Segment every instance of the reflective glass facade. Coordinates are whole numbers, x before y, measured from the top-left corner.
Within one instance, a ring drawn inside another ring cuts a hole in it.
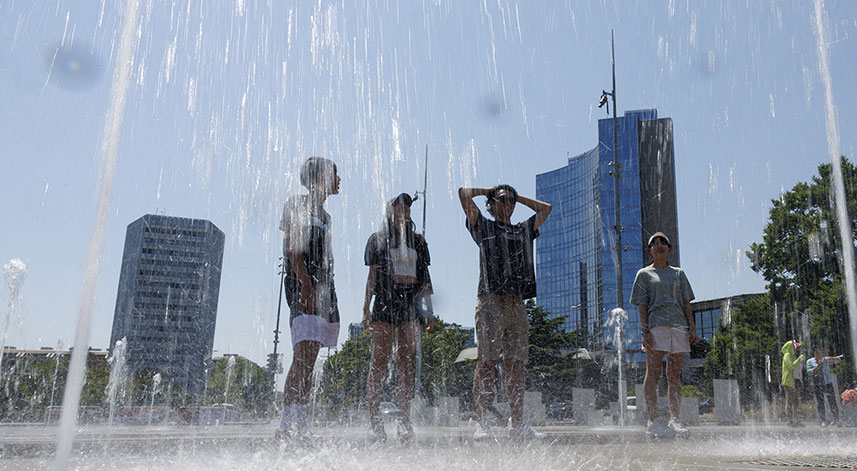
[[[162,379],[192,395],[202,394],[212,354],[225,237],[222,231],[209,221],[156,215],[146,215],[130,224],[127,230],[110,346],[113,348],[117,340],[127,339],[126,359],[130,374],[146,369],[162,374]]]
[[[598,121],[598,145],[592,150],[569,159],[567,166],[536,176],[536,197],[553,205],[552,214],[543,226],[537,244],[537,263],[538,301],[550,314],[567,316],[566,329],[572,331],[582,327],[586,345],[590,350],[612,349],[612,333],[603,328],[610,310],[617,306],[617,290],[615,245],[615,201],[613,169],[613,120],[609,118]],[[651,233],[663,230],[674,244],[670,263],[679,266],[679,254],[671,119],[657,119],[657,110],[627,111],[616,119],[616,158],[620,165],[619,207],[622,230],[622,283],[624,303],[629,319],[626,331],[627,349],[634,360],[642,360],[638,313],[629,300],[636,271],[649,262],[644,245]]]

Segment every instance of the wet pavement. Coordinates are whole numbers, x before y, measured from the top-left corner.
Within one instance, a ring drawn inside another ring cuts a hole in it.
[[[417,439],[411,444],[396,444],[394,426],[387,423],[388,443],[372,445],[368,440],[365,427],[313,427],[318,439],[312,446],[274,440],[272,424],[236,424],[219,426],[83,426],[76,433],[71,469],[88,470],[128,469],[149,471],[175,469],[183,471],[222,469],[248,470],[265,469],[322,469],[326,470],[399,469],[525,470],[562,469],[660,470],[665,469],[709,470],[716,469],[759,470],[857,469],[857,429],[809,426],[797,429],[778,424],[725,426],[707,425],[691,427],[687,439],[648,440],[642,426],[616,427],[590,427],[556,424],[534,428],[544,435],[526,444],[509,440],[507,430],[496,430],[495,438],[473,441],[471,427],[416,427]],[[40,425],[0,426],[0,469],[28,470],[51,469],[58,428]]]

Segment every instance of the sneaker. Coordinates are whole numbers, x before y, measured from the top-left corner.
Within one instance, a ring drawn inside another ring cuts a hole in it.
[[[544,436],[544,434],[536,432],[529,426],[526,424],[521,424],[511,429],[510,434],[510,438],[515,441],[522,442],[527,442]]]
[[[667,426],[674,434],[681,435],[687,434],[688,432],[687,428],[683,427],[677,420],[673,419],[668,422]]]
[[[283,428],[279,426],[275,429],[274,438],[280,440],[288,440],[292,438],[290,432],[288,428]]]
[[[316,438],[311,432],[306,422],[307,414],[307,410],[306,405],[292,405],[292,411],[294,422],[290,430],[292,437],[306,443],[314,442]]]
[[[484,420],[481,420],[476,423],[475,431],[473,435],[473,439],[477,440],[484,439],[492,435],[490,427]]]
[[[647,435],[654,437],[672,437],[675,433],[671,428],[664,424],[662,420],[657,419],[653,421],[648,421],[646,431]]]
[[[410,419],[406,417],[402,417],[399,421],[397,427],[397,438],[400,442],[404,443],[412,441],[415,435]]]
[[[383,420],[379,417],[371,417],[370,420],[370,441],[374,443],[381,443],[386,442],[387,437],[384,426]]]

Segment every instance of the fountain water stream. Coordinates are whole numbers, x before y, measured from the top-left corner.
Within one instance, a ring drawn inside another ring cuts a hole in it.
[[[22,287],[27,275],[27,270],[26,265],[22,260],[15,258],[3,265],[4,275],[8,284],[9,293],[8,308],[3,320],[2,333],[2,338],[0,338],[0,366],[2,366],[3,358],[3,353],[6,345],[7,335],[13,321],[17,319],[18,324],[22,315],[21,307],[22,305]]]
[[[842,244],[841,261],[845,277],[847,303],[850,322],[850,336],[852,345],[852,358],[856,360],[854,364],[857,368],[857,283],[855,279],[854,240],[852,224],[848,214],[844,183],[842,173],[839,132],[833,95],[828,55],[829,44],[827,37],[824,13],[824,0],[814,0],[816,35],[819,57],[819,67],[824,87],[828,149],[832,163],[832,174],[834,190],[835,206]]]
[[[126,357],[127,343],[127,339],[125,338],[116,342],[111,356],[108,360],[111,369],[107,387],[107,392],[109,409],[108,426],[113,424],[115,409],[117,401],[117,395],[127,379]]]
[[[64,397],[54,469],[61,471],[67,470],[85,374],[91,320],[106,228],[120,137],[125,108],[125,101],[130,78],[136,41],[135,31],[138,23],[139,0],[127,0],[124,6],[124,15],[115,62],[109,109],[105,121],[99,152],[103,160],[102,164],[95,217],[85,268],[80,308]]]

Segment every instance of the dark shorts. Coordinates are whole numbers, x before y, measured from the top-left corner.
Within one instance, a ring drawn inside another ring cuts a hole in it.
[[[376,296],[372,313],[372,320],[378,322],[383,322],[397,325],[403,323],[417,321],[414,299],[417,293],[417,289],[416,285],[400,285],[394,284],[391,294],[382,298]]]

